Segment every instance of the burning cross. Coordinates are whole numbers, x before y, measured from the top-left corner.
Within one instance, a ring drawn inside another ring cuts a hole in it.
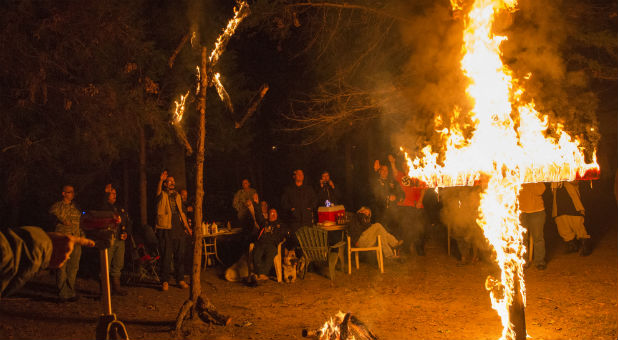
[[[507,37],[495,36],[491,32],[495,12],[515,9],[516,0],[476,0],[465,18],[466,26],[464,30],[461,69],[470,81],[467,93],[475,103],[469,114],[476,125],[474,133],[469,139],[465,138],[461,128],[453,120],[451,129],[442,129],[441,133],[446,141],[444,149],[444,162],[438,163],[438,155],[428,146],[421,151],[422,156],[412,160],[406,155],[409,170],[408,175],[422,180],[431,187],[470,186],[482,182],[485,189],[480,202],[478,223],[495,252],[497,263],[501,270],[501,278],[488,277],[486,287],[490,292],[492,306],[501,317],[503,328],[502,339],[526,340],[524,308],[525,304],[525,290],[523,268],[526,249],[523,243],[524,228],[520,225],[519,218],[518,194],[522,183],[541,182],[570,181],[598,174],[599,168],[594,154],[593,163],[586,163],[578,140],[573,140],[559,125],[555,127],[559,138],[555,139],[544,137],[548,127],[547,117],[536,112],[533,102],[524,102],[522,98],[523,91],[513,79],[511,70],[501,63],[500,44]],[[517,121],[512,120],[513,113],[519,117]]]
[[[233,114],[234,110],[231,100],[220,79],[220,73],[212,71],[216,65],[227,44],[241,21],[249,15],[249,6],[243,1],[238,4],[238,8],[234,7],[234,17],[230,19],[227,25],[216,41],[213,49],[208,59],[208,73],[201,72],[199,66],[196,66],[197,76],[196,95],[200,92],[202,84],[215,87],[220,99],[225,105],[228,110]],[[172,120],[172,123],[179,137],[184,144],[190,154],[192,149],[180,124],[184,115],[186,99],[190,96],[190,91],[187,91],[185,95],[180,95],[179,99],[175,101],[175,107]],[[240,122],[235,123],[235,128],[240,128],[244,123],[255,111],[260,102],[265,95],[269,88],[267,84],[263,84],[259,91],[251,100],[246,113]],[[188,35],[183,40],[181,44],[170,60],[170,68],[179,49],[187,42]],[[194,31],[191,40],[192,45],[196,35]],[[201,78],[205,76],[207,81],[202,82]]]

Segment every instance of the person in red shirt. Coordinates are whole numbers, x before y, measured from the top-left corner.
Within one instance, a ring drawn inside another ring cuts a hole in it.
[[[390,162],[394,178],[400,185],[404,193],[403,197],[397,204],[399,212],[399,223],[404,241],[404,245],[411,249],[413,245],[418,256],[424,256],[425,231],[427,222],[427,219],[423,204],[423,200],[427,187],[425,183],[415,178],[412,178],[407,175],[408,168],[407,164],[403,163],[403,172],[398,169],[396,165],[396,161],[393,155],[388,155],[388,161]]]

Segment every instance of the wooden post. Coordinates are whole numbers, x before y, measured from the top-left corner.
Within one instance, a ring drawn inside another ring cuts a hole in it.
[[[199,134],[196,158],[196,188],[195,201],[194,222],[193,233],[194,231],[193,244],[194,248],[193,255],[193,262],[190,299],[195,307],[197,300],[201,293],[201,279],[202,237],[202,227],[204,184],[204,171],[206,122],[205,114],[206,106],[206,97],[208,84],[207,77],[207,48],[203,47],[201,53],[201,65],[200,74],[201,83],[198,108],[200,113],[199,126]]]
[[[514,335],[513,336],[513,340],[526,340],[527,337],[525,321],[525,309],[522,296],[519,280],[519,278],[516,272],[513,279],[514,281],[514,292],[513,301],[509,309],[509,319],[513,326]]]
[[[146,162],[146,140],[144,128],[141,124],[138,129],[139,131],[139,147],[140,145],[139,154],[139,178],[140,196],[139,200],[140,204],[140,220],[141,226],[148,225],[147,215],[147,185]]]

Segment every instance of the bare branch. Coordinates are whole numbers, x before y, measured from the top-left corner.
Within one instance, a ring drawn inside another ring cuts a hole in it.
[[[235,126],[236,129],[240,128],[246,121],[256,110],[261,101],[269,89],[269,88],[268,84],[263,84],[261,87],[259,92],[254,96],[250,102],[249,106],[245,115],[241,120],[241,121],[236,123]]]
[[[174,63],[175,59],[179,53],[182,48],[186,43],[187,42],[190,35],[190,32],[187,32],[183,37],[175,50],[170,58],[168,63],[170,68],[172,68]]]
[[[319,2],[315,3],[309,2],[305,2],[301,3],[290,4],[286,6],[289,8],[296,7],[325,7],[358,10],[362,10],[368,12],[373,13],[379,16],[395,19],[401,21],[408,22],[412,21],[408,18],[402,17],[398,15],[370,7],[345,3],[341,3]]]

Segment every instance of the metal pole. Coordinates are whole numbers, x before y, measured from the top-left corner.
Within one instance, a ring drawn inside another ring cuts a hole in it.
[[[111,297],[110,290],[109,268],[108,263],[108,249],[106,248],[100,251],[100,262],[101,274],[100,272],[102,289],[101,296],[103,307],[103,315],[111,315],[112,313]]]

